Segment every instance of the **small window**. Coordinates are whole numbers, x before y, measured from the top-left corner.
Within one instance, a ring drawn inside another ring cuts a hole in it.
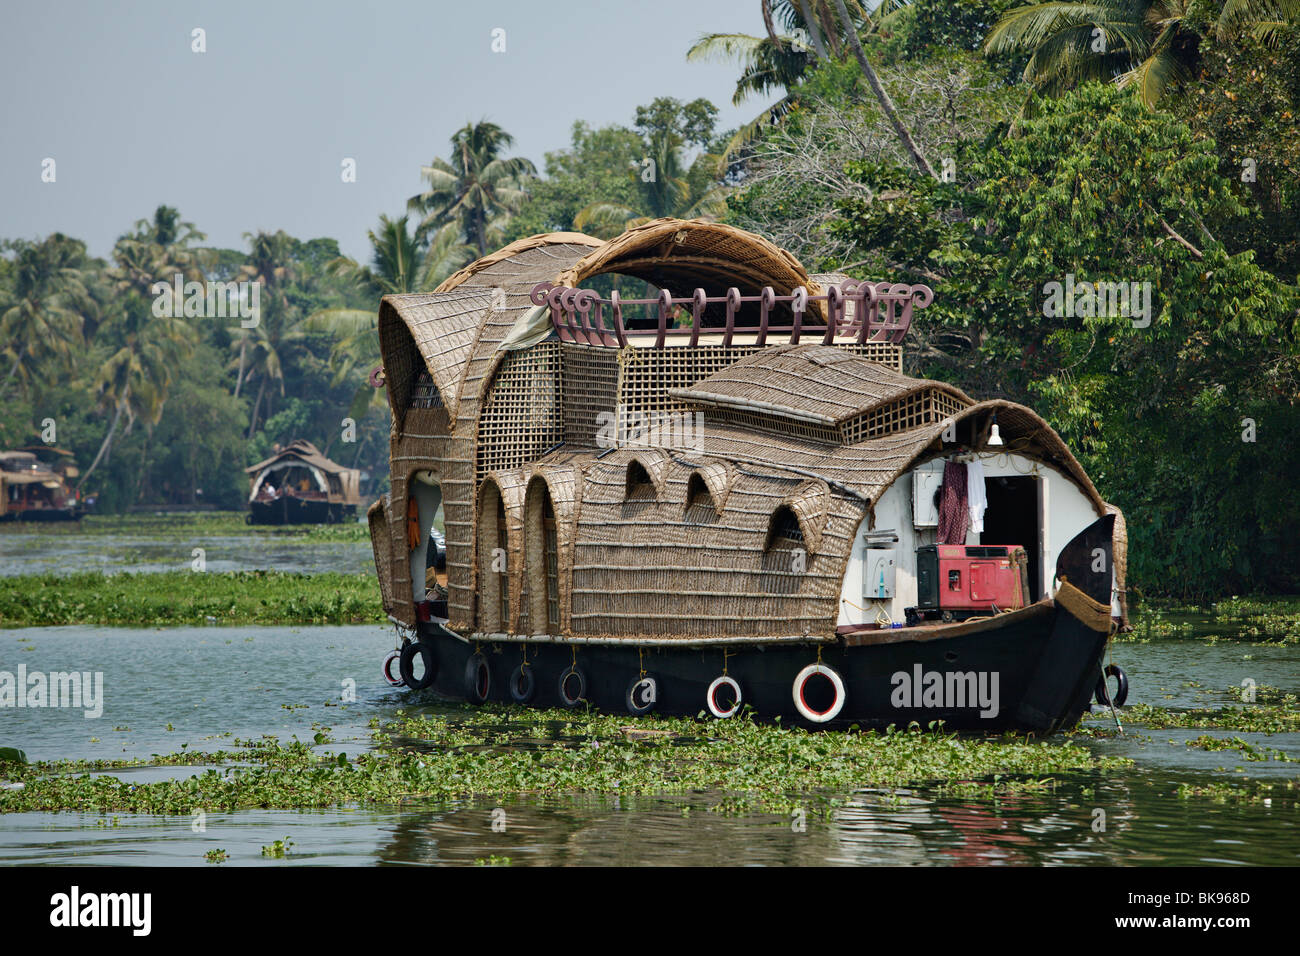
[[[764,549],[803,547],[804,541],[804,533],[793,510],[789,507],[782,505],[772,516]]]
[[[655,487],[645,467],[639,461],[634,461],[628,465],[625,494],[625,501],[654,501],[656,497]]]
[[[717,510],[713,496],[701,474],[693,472],[688,481],[686,498],[685,519],[688,524],[701,524],[711,522],[717,518]]]

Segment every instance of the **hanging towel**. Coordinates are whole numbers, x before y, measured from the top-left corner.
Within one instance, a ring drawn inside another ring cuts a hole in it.
[[[983,533],[984,514],[987,507],[987,500],[982,462],[977,459],[967,463],[966,469],[967,473],[966,478],[967,502],[970,521],[970,531],[977,533]]]
[[[964,544],[970,517],[967,501],[967,468],[959,463],[950,461],[945,464],[941,492],[937,538],[937,544]]]

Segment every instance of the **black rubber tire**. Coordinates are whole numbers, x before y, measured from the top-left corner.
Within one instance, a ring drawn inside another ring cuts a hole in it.
[[[658,690],[657,681],[651,674],[633,679],[630,683],[625,694],[625,705],[629,713],[635,716],[641,716],[649,713],[654,710],[657,704]],[[647,683],[649,684],[650,696],[647,700],[643,686]],[[642,691],[641,696],[637,693],[640,688]]]
[[[563,706],[570,709],[575,708],[584,702],[587,684],[585,675],[581,669],[576,666],[572,666],[560,674],[557,686],[560,701]],[[575,681],[577,685],[577,696],[571,698],[566,690]]]
[[[431,647],[420,641],[409,641],[403,646],[399,663],[399,672],[407,687],[416,690],[424,689],[432,685],[436,678],[438,669],[437,660]],[[424,667],[424,675],[418,679],[414,677],[413,660],[417,653],[422,656]]]
[[[1129,688],[1128,678],[1122,668],[1113,664],[1107,664],[1098,680],[1095,691],[1095,698],[1097,703],[1104,706],[1110,704],[1108,678],[1115,675],[1118,679],[1118,688],[1113,700],[1114,707],[1122,707],[1127,699]]]
[[[536,690],[536,680],[533,666],[526,664],[521,664],[514,669],[509,678],[509,690],[512,700],[521,705],[527,705],[533,700]]]
[[[470,656],[466,664],[464,675],[464,688],[467,700],[472,704],[481,705],[487,701],[491,690],[491,670],[485,655],[479,652]]]

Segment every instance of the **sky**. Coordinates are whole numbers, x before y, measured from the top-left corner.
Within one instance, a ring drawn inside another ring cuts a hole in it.
[[[635,108],[659,96],[706,97],[719,106],[719,129],[737,126],[758,114],[770,99],[731,105],[737,64],[685,62],[685,51],[702,33],[763,31],[758,0],[565,0],[559,3],[493,2],[294,0],[167,2],[80,0],[5,0],[0,58],[0,238],[37,239],[57,231],[85,240],[92,255],[107,256],[116,238],[165,202],[205,233],[209,245],[246,250],[245,232],[282,229],[299,238],[334,237],[353,258],[369,258],[367,234],[382,213],[402,214],[406,199],[421,189],[419,168],[448,153],[448,139],[465,122],[491,119],[516,137],[515,153],[542,165],[544,152],[568,146],[572,122],[631,124]],[[355,182],[343,182],[343,162],[355,160]],[[194,52],[194,29],[203,29],[206,52]]]

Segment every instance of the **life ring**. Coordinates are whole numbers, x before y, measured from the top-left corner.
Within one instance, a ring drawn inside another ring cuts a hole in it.
[[[1122,668],[1113,664],[1109,664],[1104,667],[1098,680],[1095,691],[1095,699],[1098,704],[1105,705],[1112,703],[1117,707],[1122,707],[1127,699],[1129,688],[1128,678]],[[1108,677],[1115,676],[1119,679],[1116,693],[1112,699],[1109,694]]]
[[[706,703],[709,711],[715,718],[724,719],[732,717],[739,711],[742,701],[742,693],[739,683],[733,678],[725,674],[714,679],[706,692]],[[735,700],[729,708],[725,708],[720,705],[717,698],[718,691],[725,687],[730,687]]]
[[[629,713],[635,716],[641,716],[653,711],[657,703],[658,693],[658,687],[656,679],[649,675],[643,675],[630,682],[625,695],[625,704]]]
[[[406,686],[416,690],[427,688],[435,681],[438,669],[437,660],[431,647],[421,641],[409,641],[401,648],[399,663],[399,671]],[[417,653],[421,655],[424,666],[424,672],[421,678],[414,678],[413,661]]]
[[[558,683],[558,690],[561,703],[567,708],[574,708],[585,699],[586,685],[586,679],[582,670],[575,665],[572,665],[560,675]],[[576,684],[576,694],[570,694],[570,690],[574,688]]]
[[[401,650],[392,650],[385,658],[382,665],[383,676],[388,684],[395,687],[405,686],[405,681],[400,675],[400,668],[397,677],[392,672],[392,667],[395,662],[398,662],[400,667]]]
[[[809,665],[799,672],[793,683],[793,701],[800,715],[811,722],[822,723],[832,720],[838,715],[845,702],[846,694],[842,679],[832,668],[819,662]],[[805,701],[804,692],[807,683],[814,675],[822,675],[830,681],[834,689],[834,699],[830,707],[824,711],[816,711]]]
[[[529,704],[535,695],[536,687],[536,681],[532,666],[526,663],[521,663],[511,674],[509,680],[509,689],[511,697],[516,703],[523,705]]]
[[[471,703],[479,705],[487,701],[491,687],[491,673],[486,656],[481,652],[475,652],[467,661],[464,674],[464,684],[467,700]]]

